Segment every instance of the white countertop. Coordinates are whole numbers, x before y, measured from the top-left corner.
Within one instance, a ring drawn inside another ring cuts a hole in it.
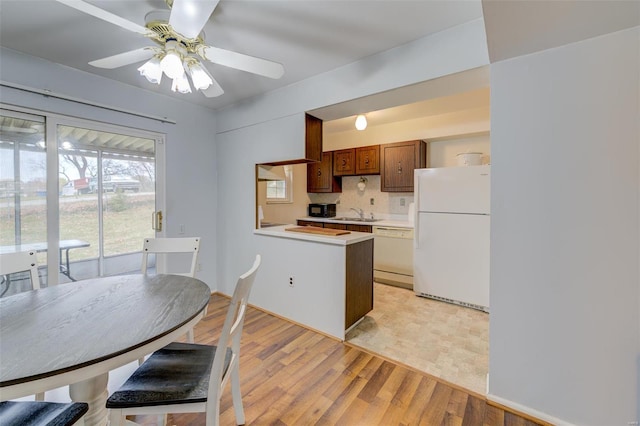
[[[333,218],[303,217],[302,218],[298,218],[298,220],[303,220],[307,221],[320,222],[336,223],[347,224],[366,225],[375,226],[398,227],[407,228],[414,228],[414,224],[412,222],[400,220],[391,220],[385,219],[377,220],[373,222],[341,220],[337,220]]]
[[[348,231],[351,233],[334,236],[328,236],[317,234],[313,234],[285,231],[286,228],[290,228],[297,227],[297,225],[290,224],[288,225],[284,225],[258,229],[254,230],[254,234],[283,238],[324,243],[335,245],[340,245],[344,246],[368,240],[373,238],[373,234],[360,232]],[[340,223],[345,221],[336,221]]]

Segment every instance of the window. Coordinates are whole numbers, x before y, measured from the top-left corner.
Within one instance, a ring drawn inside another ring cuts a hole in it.
[[[266,203],[293,203],[293,171],[291,165],[286,165],[281,167],[284,169],[284,180],[269,180],[266,184]]]

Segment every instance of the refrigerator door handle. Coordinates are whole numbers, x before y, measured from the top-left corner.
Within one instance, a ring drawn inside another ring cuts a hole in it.
[[[414,195],[415,193],[414,202],[414,248],[417,249],[419,248],[419,229],[420,223],[419,219],[420,207],[420,179],[417,169],[414,173]]]

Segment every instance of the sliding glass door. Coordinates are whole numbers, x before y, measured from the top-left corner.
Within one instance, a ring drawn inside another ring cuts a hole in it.
[[[59,159],[59,177],[64,183],[59,202],[61,247],[71,247],[67,250],[61,250],[64,271],[68,260],[74,271],[67,270],[64,279],[69,280],[137,271],[140,267],[140,252],[144,238],[153,237],[155,232],[151,227],[151,218],[156,208],[156,177],[155,154],[156,139],[132,134],[119,133],[82,127],[59,124],[57,128]]]
[[[163,200],[156,196],[159,183],[156,159],[163,154],[163,137],[159,134],[52,115],[38,116],[0,109],[0,252],[37,248],[42,286],[101,276],[135,272],[140,269],[143,238],[156,236],[156,231],[152,227],[152,215],[162,208]],[[0,284],[0,294],[21,290],[16,283],[11,290]]]
[[[47,212],[46,195],[47,169],[45,135],[45,121],[44,117],[16,112],[9,114],[1,110],[0,117],[0,254],[20,250],[22,246],[26,249],[35,249],[38,253],[38,264],[44,268],[47,264]],[[17,275],[14,279],[13,285],[9,287],[10,277],[0,277],[0,295],[5,295],[30,289],[31,282]]]

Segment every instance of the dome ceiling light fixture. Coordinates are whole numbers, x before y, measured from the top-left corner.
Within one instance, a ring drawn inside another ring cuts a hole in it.
[[[361,114],[356,117],[355,124],[356,129],[360,131],[365,130],[367,126],[367,120],[365,116]]]
[[[172,80],[171,91],[183,93],[191,93],[188,75],[195,89],[200,91],[207,97],[217,97],[225,92],[201,62],[205,61],[278,80],[285,73],[282,64],[237,52],[211,46],[205,44],[203,29],[220,0],[165,0],[170,10],[149,12],[145,18],[146,25],[142,26],[81,0],[55,0],[58,2],[127,30],[137,33],[154,41],[158,46],[144,47],[89,62],[90,65],[100,68],[112,69],[140,62],[146,61],[138,70],[150,83],[160,85],[163,73]]]

